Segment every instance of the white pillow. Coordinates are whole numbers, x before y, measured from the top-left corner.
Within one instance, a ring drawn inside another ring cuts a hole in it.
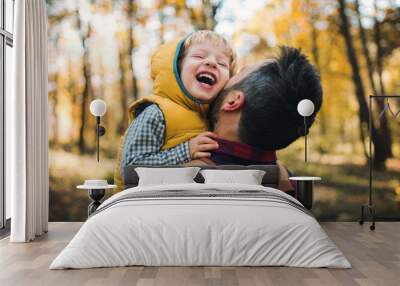
[[[195,183],[194,179],[201,168],[197,167],[193,167],[173,168],[152,168],[138,167],[134,169],[137,173],[139,178],[138,186],[158,185],[173,184]]]
[[[257,185],[261,185],[264,176],[266,172],[262,170],[222,170],[208,169],[200,171],[205,180],[205,183],[229,183],[244,184]]]

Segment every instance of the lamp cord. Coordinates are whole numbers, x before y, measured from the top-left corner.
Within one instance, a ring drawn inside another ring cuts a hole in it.
[[[305,162],[307,162],[307,127],[306,122],[306,118],[304,115],[304,123],[305,139]]]
[[[97,145],[97,162],[99,162],[99,139],[100,135],[99,133],[100,129],[99,131],[100,123],[100,118],[98,115],[96,118],[96,129]]]

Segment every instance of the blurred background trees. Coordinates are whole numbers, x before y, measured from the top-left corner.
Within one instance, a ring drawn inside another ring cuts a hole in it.
[[[239,65],[246,65],[274,55],[277,45],[288,45],[301,48],[320,71],[324,90],[324,104],[310,135],[310,163],[341,166],[341,170],[359,170],[366,167],[368,139],[368,113],[372,113],[374,118],[372,134],[376,167],[394,175],[385,178],[387,184],[381,187],[393,193],[400,184],[400,127],[400,115],[396,118],[392,115],[400,110],[400,100],[389,100],[391,109],[381,114],[388,101],[375,100],[371,111],[368,106],[368,95],[400,95],[400,0],[262,0],[258,1],[244,0],[149,0],[64,0],[48,1],[49,33],[49,80],[50,124],[49,137],[51,149],[50,175],[53,182],[53,191],[70,189],[89,176],[111,178],[120,137],[128,126],[127,109],[131,101],[151,93],[150,64],[151,54],[161,43],[198,29],[212,29],[225,36],[232,44],[239,56]],[[101,164],[95,163],[94,117],[89,113],[89,104],[95,97],[107,101],[108,109],[103,121],[107,131],[101,142]],[[302,160],[303,141],[299,140],[280,154],[284,161],[294,166]],[[88,162],[87,168],[78,163],[77,168],[88,170],[86,174],[81,170],[73,172],[75,162]],[[59,184],[60,176],[69,177],[70,183]],[[354,172],[363,177],[363,171]],[[346,180],[338,175],[337,180]]]

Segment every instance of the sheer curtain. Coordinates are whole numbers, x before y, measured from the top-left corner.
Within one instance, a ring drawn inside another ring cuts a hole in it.
[[[15,2],[15,16],[14,21],[15,33],[13,54],[14,66],[11,98],[6,99],[7,108],[6,113],[6,184],[11,190],[11,231],[10,242],[27,242],[48,231],[48,195],[49,191],[48,180],[48,129],[47,64],[47,16],[45,0],[20,0]]]

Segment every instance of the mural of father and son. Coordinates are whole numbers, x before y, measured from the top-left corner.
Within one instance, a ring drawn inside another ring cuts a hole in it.
[[[120,191],[122,186],[121,171],[125,166],[134,165],[265,165],[277,164],[279,168],[279,190],[292,193],[295,187],[289,180],[290,173],[286,167],[281,165],[277,159],[275,151],[286,147],[300,137],[306,135],[321,107],[323,94],[319,74],[314,67],[300,50],[292,47],[280,47],[279,56],[243,68],[235,74],[236,56],[234,51],[223,37],[212,31],[197,31],[182,38],[162,45],[154,53],[151,60],[151,76],[154,82],[152,94],[136,101],[129,107],[130,125],[125,134],[120,147],[114,181]],[[314,110],[304,118],[298,111],[298,103],[305,99],[313,102]]]

